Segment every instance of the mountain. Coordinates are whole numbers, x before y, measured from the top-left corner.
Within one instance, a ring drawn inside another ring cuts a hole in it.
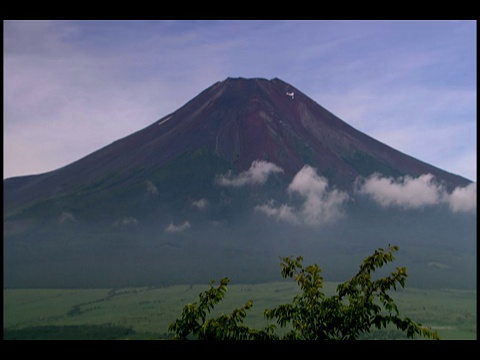
[[[438,283],[444,283],[437,270],[451,270],[446,278],[464,286],[472,281],[461,272],[470,271],[475,260],[467,256],[475,245],[475,217],[449,211],[445,201],[436,207],[416,207],[412,212],[398,207],[380,206],[373,201],[366,185],[384,184],[381,179],[417,181],[426,186],[421,195],[444,192],[438,199],[453,196],[455,189],[467,189],[473,182],[442,170],[402,153],[358,131],[319,105],[296,88],[280,80],[230,78],[209,87],[176,111],[163,117],[144,129],[117,141],[69,165],[48,173],[4,180],[4,279],[7,286],[43,287],[148,285],[181,282],[206,282],[216,276],[236,275],[239,281],[264,281],[278,278],[278,256],[315,252],[332,267],[332,277],[341,277],[352,258],[359,258],[376,246],[397,240],[411,256],[405,260],[422,263]],[[460,252],[453,264],[447,253],[453,249]],[[436,246],[435,255],[427,255],[431,246]],[[423,283],[433,283],[424,276]]]

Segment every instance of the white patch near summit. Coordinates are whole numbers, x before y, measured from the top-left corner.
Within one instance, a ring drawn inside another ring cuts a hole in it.
[[[163,120],[158,123],[158,125],[161,125],[165,123],[172,118],[173,115],[170,116]]]

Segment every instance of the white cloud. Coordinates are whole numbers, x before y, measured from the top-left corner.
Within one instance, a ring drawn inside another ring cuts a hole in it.
[[[62,223],[66,222],[67,221],[76,221],[76,219],[75,217],[72,213],[68,212],[67,212],[63,211],[59,218],[59,222]]]
[[[172,222],[166,229],[165,227],[165,232],[170,233],[177,233],[182,232],[189,229],[191,226],[189,222],[190,221],[185,221],[183,224],[179,225],[174,225]]]
[[[312,167],[305,165],[295,176],[288,188],[288,193],[299,195],[304,202],[297,208],[284,204],[276,207],[273,201],[255,208],[255,209],[269,216],[295,224],[304,224],[310,226],[316,226],[335,221],[342,216],[344,203],[350,198],[346,193],[335,189],[331,190],[328,189],[328,180],[318,175]]]
[[[300,222],[298,215],[295,213],[295,209],[290,206],[283,204],[280,206],[275,206],[275,202],[271,199],[267,204],[255,206],[255,210],[263,213],[268,216],[273,217],[279,220],[286,221],[295,224],[299,224]]]
[[[139,222],[137,219],[133,217],[128,217],[126,216],[121,219],[118,220],[113,223],[113,226],[117,227],[120,226],[137,226]]]
[[[201,210],[205,209],[208,205],[209,203],[207,199],[203,198],[192,202],[192,207],[194,207],[200,210]]]
[[[416,179],[408,176],[396,180],[390,177],[383,177],[379,174],[372,174],[360,187],[358,192],[371,196],[373,200],[383,207],[396,206],[407,208],[418,208],[438,203],[442,197],[443,187],[434,183],[434,177],[430,174],[425,174]]]
[[[304,202],[302,206],[301,213],[304,222],[309,225],[317,225],[325,222],[329,222],[335,220],[341,216],[342,212],[342,205],[350,198],[347,194],[336,189],[329,191],[327,179],[318,175],[312,167],[306,165],[297,173],[288,189],[289,193],[297,193],[304,198]]]
[[[477,187],[476,183],[472,183],[467,186],[463,188],[457,187],[447,198],[448,204],[453,212],[476,212]]]
[[[383,177],[379,174],[374,174],[366,179],[359,179],[358,192],[369,196],[377,203],[386,208],[391,206],[398,207],[405,209],[413,209],[443,204],[447,204],[453,212],[472,212],[476,211],[476,183],[473,183],[464,188],[456,187],[453,192],[449,194],[446,190],[444,186],[435,181],[435,177],[431,174],[424,174],[416,178],[409,176],[402,177],[395,179],[388,177]]]
[[[152,195],[157,196],[159,192],[158,189],[154,183],[149,180],[146,180],[145,184],[146,184],[147,191],[152,194]]]
[[[264,184],[268,179],[271,174],[283,172],[283,169],[272,163],[266,161],[260,160],[253,161],[251,166],[248,170],[243,172],[238,175],[234,175],[232,171],[228,171],[225,175],[219,175],[216,179],[216,183],[221,186],[226,186],[239,187],[247,185]]]

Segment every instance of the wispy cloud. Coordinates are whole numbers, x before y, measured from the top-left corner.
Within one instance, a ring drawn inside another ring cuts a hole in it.
[[[113,226],[118,227],[132,226],[136,226],[140,223],[139,222],[136,218],[129,216],[124,216],[123,218],[118,220],[113,223]]]
[[[302,224],[310,226],[317,226],[338,220],[343,214],[343,205],[350,199],[347,193],[334,189],[330,190],[328,186],[328,179],[318,175],[315,169],[306,165],[294,177],[288,188],[288,192],[293,196],[299,196],[302,201],[301,205],[297,207],[285,204],[278,206],[272,201],[266,204],[257,206],[255,210],[277,219],[289,222],[295,224]]]
[[[4,170],[7,176],[24,175],[53,170],[76,160],[112,142],[141,129],[168,113],[175,110],[206,87],[221,79],[220,75],[208,72],[198,64],[198,76],[191,74],[193,80],[180,87],[183,69],[192,67],[188,65],[181,66],[178,59],[195,58],[193,51],[201,51],[197,45],[192,51],[192,56],[179,55],[186,46],[186,41],[179,43],[174,41],[181,35],[159,36],[157,32],[147,28],[141,22],[117,23],[88,22],[46,21],[7,21],[5,25],[4,80],[4,139],[5,145]],[[97,26],[98,34],[92,38],[90,31]],[[125,37],[114,35],[114,31],[120,31]],[[157,69],[168,69],[164,74]]]
[[[68,221],[69,222],[74,221],[72,222],[76,221],[76,219],[74,215],[72,213],[64,211],[62,213],[59,218],[59,223],[63,223]]]
[[[296,209],[286,204],[282,204],[279,207],[273,199],[267,203],[262,205],[255,206],[255,210],[275,219],[285,221],[294,224],[301,224],[299,216]]]
[[[158,196],[159,191],[158,190],[157,186],[151,181],[146,179],[145,184],[148,192],[154,196]]]
[[[191,226],[189,221],[185,221],[184,223],[179,225],[175,225],[172,223],[167,227],[166,227],[164,231],[168,233],[179,233],[188,230]]]
[[[192,203],[192,207],[196,208],[200,210],[204,210],[209,204],[208,200],[204,198],[201,198],[201,199],[193,201]]]
[[[261,185],[265,183],[270,175],[277,173],[281,173],[284,171],[280,167],[272,163],[266,161],[260,160],[255,160],[249,169],[236,175],[231,171],[227,172],[226,174],[217,176],[216,183],[221,186],[239,187],[247,185]]]
[[[357,191],[370,197],[377,203],[383,207],[397,207],[405,209],[416,209],[431,206],[447,204],[453,212],[476,212],[476,183],[473,183],[464,188],[457,187],[452,193],[448,193],[443,185],[437,182],[432,174],[424,174],[416,178],[409,176],[401,177],[396,179],[389,177],[384,177],[379,174],[374,174],[366,179],[358,179],[357,186]]]

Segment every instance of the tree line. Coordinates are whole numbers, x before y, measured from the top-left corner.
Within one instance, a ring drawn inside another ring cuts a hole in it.
[[[388,293],[391,289],[396,290],[398,285],[404,288],[407,276],[406,267],[398,267],[387,276],[377,278],[373,276],[376,271],[395,259],[393,254],[398,250],[398,246],[390,246],[386,249],[379,248],[371,255],[364,259],[357,273],[349,281],[339,284],[334,295],[326,296],[322,290],[324,281],[318,264],[303,266],[303,257],[283,257],[281,263],[281,274],[283,278],[291,278],[300,286],[300,293],[295,296],[291,303],[283,304],[271,309],[264,310],[264,317],[275,322],[261,329],[252,328],[244,323],[247,313],[253,306],[253,300],[247,301],[242,307],[233,309],[230,314],[222,314],[217,317],[208,316],[215,307],[225,296],[229,279],[222,278],[218,286],[212,281],[208,290],[200,293],[198,301],[184,306],[180,318],[171,323],[168,330],[173,333],[173,339],[227,340],[353,340],[370,333],[376,329],[384,329],[392,325],[409,338],[422,337],[433,339],[439,339],[437,332],[407,317],[402,317],[394,300]],[[276,332],[277,327],[284,330],[282,336]]]

